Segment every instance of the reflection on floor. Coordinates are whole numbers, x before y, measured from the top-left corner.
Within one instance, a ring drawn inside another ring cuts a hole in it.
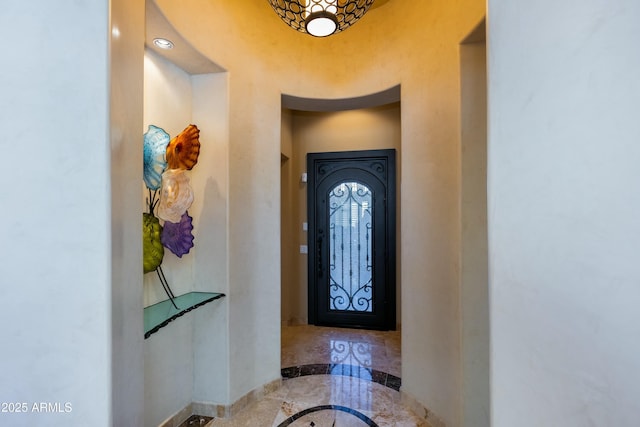
[[[282,364],[283,386],[231,419],[216,419],[208,426],[247,427],[366,427],[424,427],[428,426],[424,421],[416,417],[400,403],[400,333],[396,331],[387,332],[305,326],[284,327],[282,331]]]

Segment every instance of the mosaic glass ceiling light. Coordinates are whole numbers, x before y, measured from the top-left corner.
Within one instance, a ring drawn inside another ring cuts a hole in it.
[[[375,0],[269,0],[270,4],[283,21],[295,30],[318,37],[325,37],[344,30],[352,25],[364,15]]]

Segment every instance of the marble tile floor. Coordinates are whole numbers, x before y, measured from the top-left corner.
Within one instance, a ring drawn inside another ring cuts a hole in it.
[[[207,427],[392,427],[428,427],[427,423],[414,415],[400,403],[400,331],[372,331],[338,328],[329,328],[305,325],[282,327],[282,366],[283,384],[281,388],[267,395],[231,419],[213,419]]]

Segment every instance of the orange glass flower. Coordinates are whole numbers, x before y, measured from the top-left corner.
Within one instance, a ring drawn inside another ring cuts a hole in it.
[[[180,169],[191,170],[197,162],[200,150],[199,135],[200,131],[195,124],[191,124],[178,135],[171,140],[166,150],[166,158],[168,165],[168,169]]]

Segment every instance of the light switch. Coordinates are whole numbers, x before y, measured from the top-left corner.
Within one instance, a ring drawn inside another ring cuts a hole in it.
[[[306,245],[300,245],[300,253],[303,254],[307,254],[308,252],[308,246]]]
[[[302,230],[304,231],[308,231],[308,224],[307,222],[303,222],[302,226]]]
[[[302,183],[306,183],[307,181],[307,173],[305,172],[303,173],[302,173],[301,177],[301,181]]]

